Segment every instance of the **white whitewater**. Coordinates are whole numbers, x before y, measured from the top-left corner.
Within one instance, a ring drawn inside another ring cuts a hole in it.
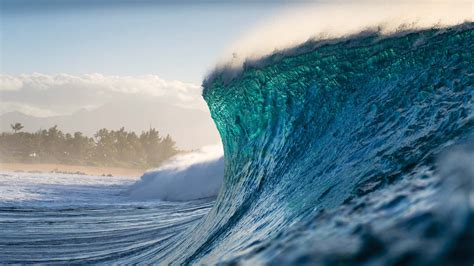
[[[221,146],[208,146],[194,152],[178,156],[174,158],[162,167],[145,173],[138,182],[131,186],[127,193],[132,199],[139,200],[144,200],[155,199],[167,201],[185,201],[205,198],[216,197],[222,184],[224,169],[223,151]]]

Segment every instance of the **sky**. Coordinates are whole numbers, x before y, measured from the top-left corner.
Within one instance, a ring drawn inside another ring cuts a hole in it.
[[[39,73],[51,75],[62,73],[73,75],[96,73],[107,75],[158,75],[164,79],[200,84],[203,78],[229,46],[236,41],[255,24],[285,7],[284,3],[269,4],[259,3],[238,4],[234,3],[171,1],[71,0],[0,0],[2,4],[1,25],[1,73],[12,75]]]

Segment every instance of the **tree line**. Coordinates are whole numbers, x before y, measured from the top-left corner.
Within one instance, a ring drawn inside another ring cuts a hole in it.
[[[157,167],[165,161],[179,152],[173,139],[168,135],[162,137],[157,129],[151,128],[138,134],[131,131],[126,131],[123,127],[118,130],[99,129],[93,137],[89,137],[80,132],[71,133],[64,133],[56,126],[32,133],[20,131],[23,127],[19,122],[11,126],[14,133],[4,132],[0,134],[0,161],[5,162],[42,163],[55,163],[80,165],[143,168]]]

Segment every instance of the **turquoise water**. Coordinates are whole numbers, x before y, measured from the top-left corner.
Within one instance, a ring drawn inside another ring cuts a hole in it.
[[[383,37],[376,33],[368,33],[338,41],[313,42],[245,64],[242,70],[219,69],[205,81],[204,96],[223,141],[225,160],[224,186],[211,212],[188,238],[177,246],[169,261],[176,260],[191,263],[212,263],[223,260],[268,263],[282,260],[293,263],[330,262],[398,262],[405,259],[427,263],[459,259],[470,264],[473,260],[472,253],[462,248],[473,247],[472,193],[474,176],[466,175],[469,185],[458,189],[454,194],[464,199],[460,209],[459,235],[451,235],[452,226],[445,216],[449,209],[451,197],[441,198],[448,185],[443,185],[438,158],[451,145],[468,141],[474,129],[474,89],[473,24],[469,23],[450,29],[434,29]],[[461,244],[455,240],[466,235],[468,241]],[[435,226],[433,236],[423,231]]]
[[[466,23],[449,29],[433,29],[382,36],[377,33],[366,33],[340,40],[310,42],[257,60],[246,62],[242,69],[224,68],[216,71],[205,81],[203,94],[222,138],[225,169],[223,186],[214,204],[207,202],[186,202],[165,207],[157,203],[124,203],[129,217],[144,211],[143,219],[150,222],[150,233],[139,234],[135,239],[107,233],[104,238],[92,239],[89,252],[68,248],[69,254],[56,261],[54,255],[66,247],[57,242],[47,242],[49,249],[56,248],[53,255],[44,257],[33,251],[31,242],[22,242],[13,249],[6,241],[0,243],[0,254],[8,250],[7,262],[36,261],[66,263],[69,255],[76,262],[207,264],[226,263],[296,265],[357,264],[472,265],[474,260],[474,76],[474,23]],[[129,222],[131,233],[135,225],[128,219],[122,219],[120,205],[112,202],[105,207],[107,215],[91,220],[89,227],[82,227],[71,218],[65,218],[70,230],[80,234],[81,230],[91,230],[95,223],[123,221],[125,233]],[[53,225],[39,228],[65,241],[73,239]],[[121,243],[119,252],[108,252],[108,237]],[[45,214],[34,208],[28,221],[35,221]],[[15,239],[14,229],[12,225],[9,231],[1,231],[0,236]],[[12,209],[1,209],[0,221],[11,215]],[[171,236],[162,241],[154,241],[162,232]],[[103,250],[103,257],[94,257],[93,248]],[[193,210],[187,219],[183,208]],[[174,217],[173,213],[181,214],[176,221],[165,217]],[[81,212],[80,208],[72,208],[71,213]],[[132,248],[146,242],[143,248]],[[5,220],[15,224],[15,219]]]

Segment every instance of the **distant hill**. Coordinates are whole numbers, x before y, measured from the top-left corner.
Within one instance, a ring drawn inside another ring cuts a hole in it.
[[[37,117],[28,115],[18,112],[11,112],[0,115],[0,131],[11,131],[10,124],[18,122],[24,125],[23,131],[28,131],[32,132],[40,129],[44,129],[56,125],[64,132],[71,132],[80,131],[87,135],[92,136],[99,128],[118,129],[123,126],[128,130],[136,131],[138,133],[151,127],[158,129],[162,135],[170,134],[177,143],[178,147],[182,149],[193,149],[212,144],[220,143],[220,139],[214,124],[208,112],[195,109],[190,109],[176,106],[151,100],[134,98],[124,101],[110,103],[93,110],[81,110],[71,115],[48,117]]]

